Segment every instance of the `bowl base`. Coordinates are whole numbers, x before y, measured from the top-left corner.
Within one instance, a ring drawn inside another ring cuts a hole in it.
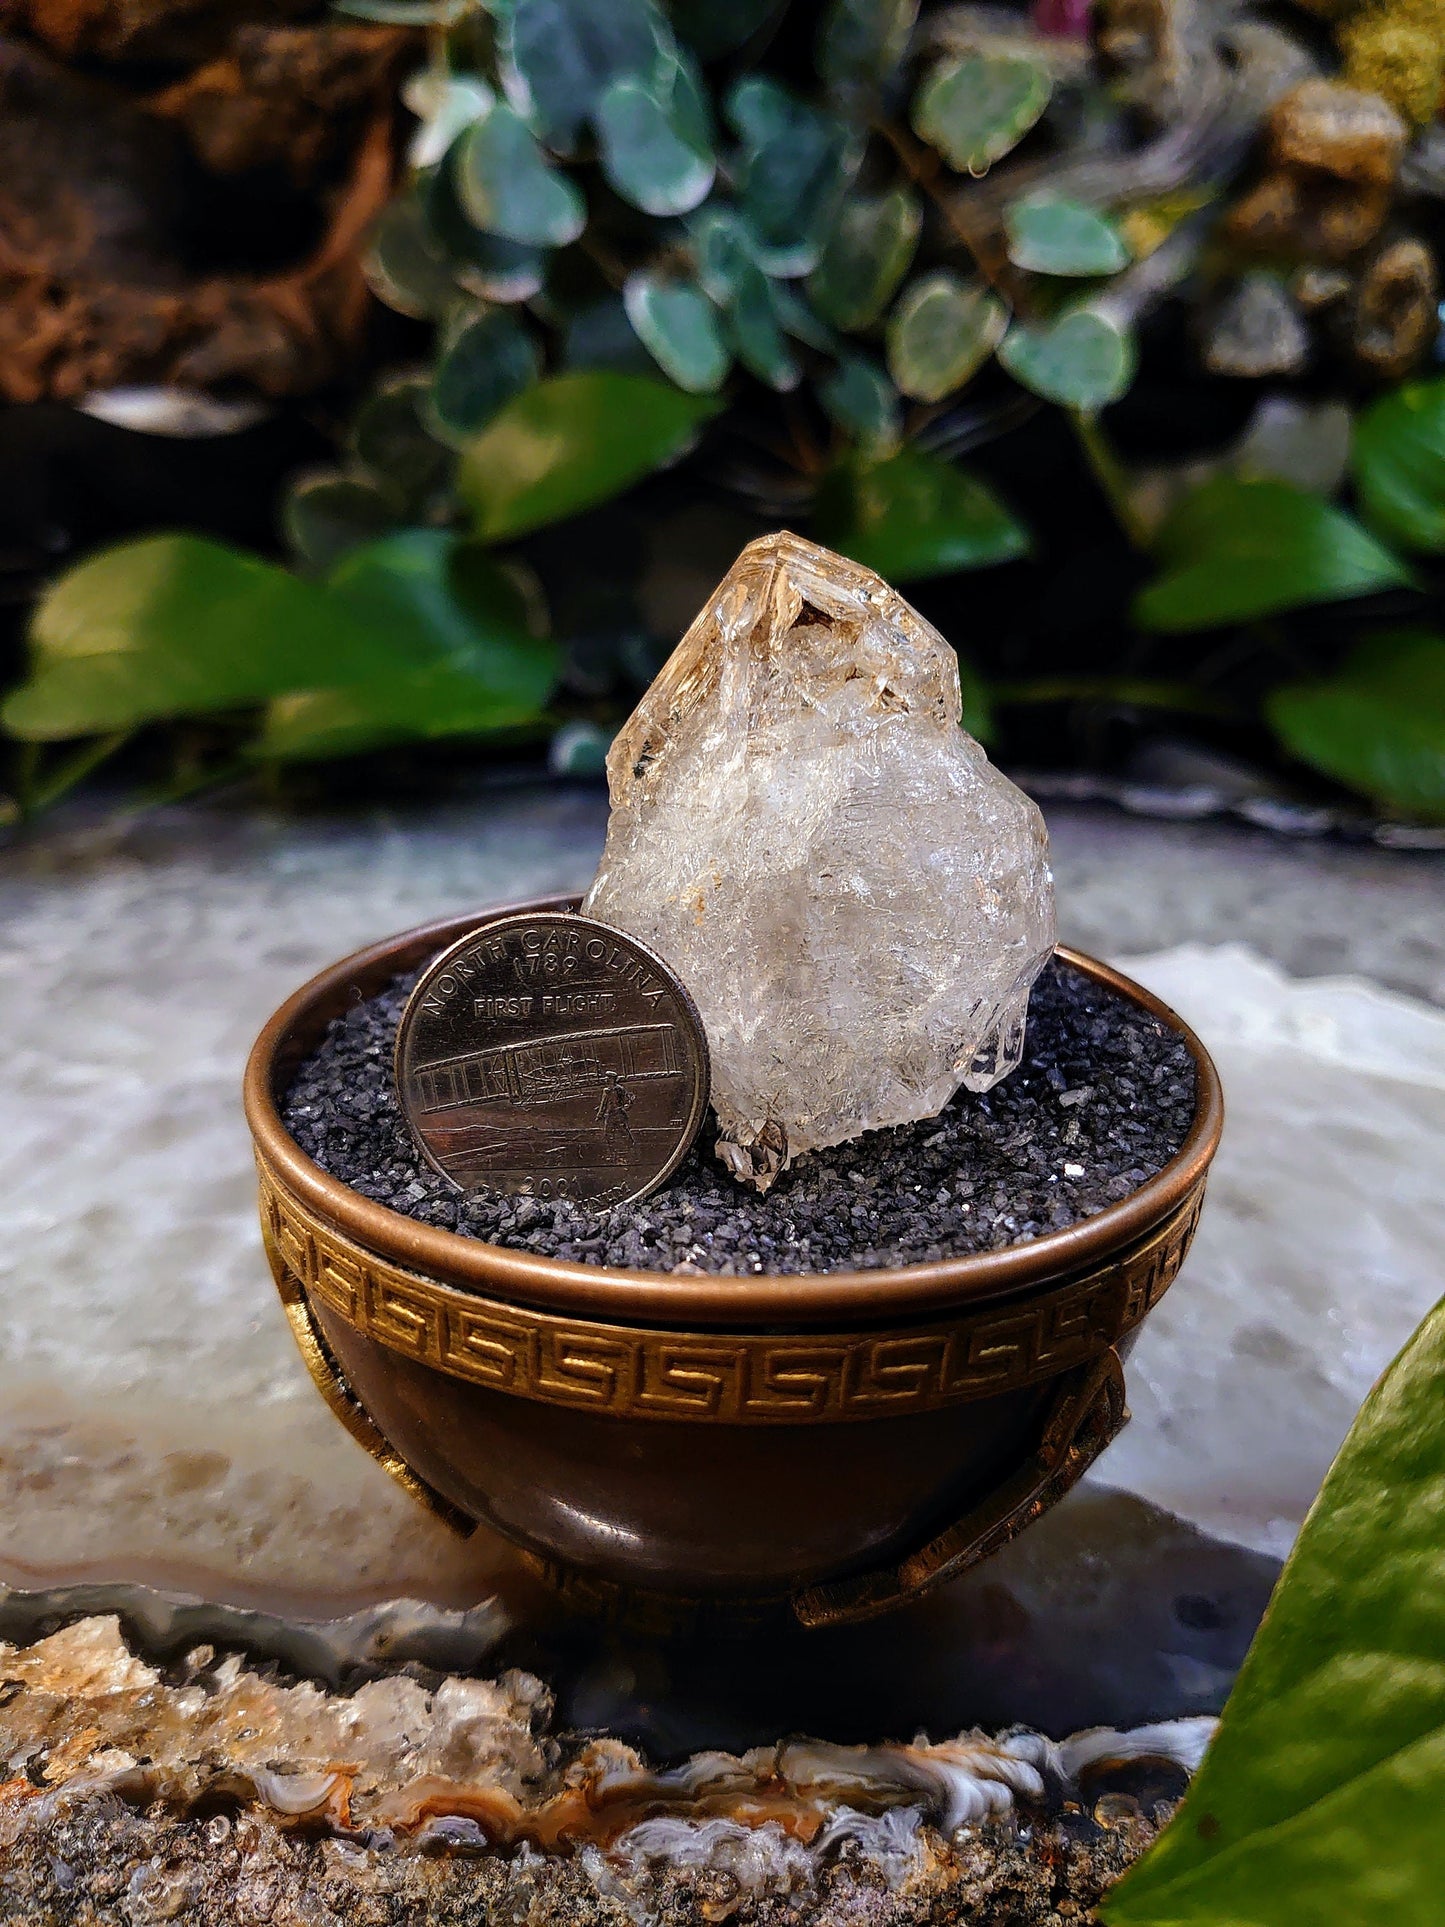
[[[1016,1472],[955,1522],[897,1563],[818,1584],[767,1595],[689,1594],[630,1585],[524,1550],[523,1562],[571,1612],[623,1632],[668,1641],[745,1637],[787,1622],[818,1628],[854,1623],[885,1614],[927,1590],[962,1575],[1014,1539],[1069,1490],[1112,1441],[1128,1420],[1122,1361],[1112,1346],[1094,1363],[1067,1376],[1049,1412],[1037,1447]]]

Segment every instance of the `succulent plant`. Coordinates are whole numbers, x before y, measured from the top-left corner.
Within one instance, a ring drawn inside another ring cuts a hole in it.
[[[659,5],[657,0],[519,0],[458,14],[393,1],[387,13],[431,21],[433,62],[406,93],[420,119],[413,176],[378,228],[367,263],[374,290],[399,311],[437,324],[438,350],[416,419],[440,444],[463,447],[526,390],[582,374],[648,375],[689,395],[735,399],[749,384],[793,398],[814,472],[861,457],[880,462],[929,425],[995,352],[1022,386],[1075,409],[1095,410],[1118,398],[1134,367],[1129,304],[1108,297],[1134,256],[1109,200],[1021,186],[978,221],[963,190],[1031,137],[1048,152],[1051,114],[1067,127],[1094,86],[1077,43],[1051,40],[1020,19],[941,11],[920,21],[917,0],[831,0],[818,19],[809,58],[763,63],[786,6]],[[605,388],[575,384],[576,406],[605,405]],[[437,502],[408,493],[398,514],[436,513]],[[628,438],[627,407],[605,431]],[[373,506],[359,471],[357,508]]]

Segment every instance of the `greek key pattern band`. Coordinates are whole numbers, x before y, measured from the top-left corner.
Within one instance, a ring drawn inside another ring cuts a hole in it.
[[[262,1166],[262,1213],[268,1254],[283,1292],[298,1285],[311,1300],[389,1350],[459,1379],[540,1402],[628,1417],[758,1424],[841,1421],[924,1412],[1025,1387],[1089,1362],[1125,1336],[1160,1298],[1179,1270],[1202,1208],[1203,1182],[1150,1235],[1113,1263],[1015,1301],[962,1309],[945,1321],[877,1333],[697,1334],[611,1325],[489,1300],[403,1269],[350,1241],[280,1189]]]

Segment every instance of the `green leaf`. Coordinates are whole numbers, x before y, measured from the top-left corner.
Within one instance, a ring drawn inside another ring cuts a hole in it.
[[[1143,628],[1176,632],[1205,629],[1322,602],[1346,599],[1410,584],[1409,570],[1357,522],[1316,495],[1277,481],[1249,480],[1219,475],[1193,492],[1166,521],[1156,540],[1164,572],[1135,599],[1134,616]]]
[[[918,201],[909,189],[900,185],[879,196],[849,196],[828,233],[820,260],[807,282],[810,297],[821,314],[841,328],[852,332],[868,328],[880,318],[912,262],[921,230],[922,216]]]
[[[535,722],[556,684],[561,658],[555,643],[529,634],[526,599],[515,581],[485,552],[447,532],[413,529],[348,557],[330,577],[329,591],[361,621],[384,628],[400,658],[386,676],[333,688],[305,689],[273,701],[254,753],[268,760],[313,759],[353,753],[396,742],[482,735]]]
[[[768,287],[773,313],[785,333],[825,354],[836,355],[841,352],[841,342],[835,331],[820,319],[795,283],[769,277]]]
[[[1104,215],[1082,203],[1042,192],[1013,202],[1006,215],[1009,259],[1019,268],[1049,275],[1075,277],[1113,274],[1128,264],[1131,255],[1116,225]]]
[[[558,653],[551,642],[539,642],[530,632],[528,599],[515,577],[481,546],[450,531],[412,528],[397,532],[345,557],[327,577],[328,592],[364,620],[381,626],[400,656],[416,663],[445,659],[458,662],[482,649],[488,652],[494,686],[502,693],[541,706],[554,685]]]
[[[611,82],[598,101],[597,123],[602,171],[618,196],[649,214],[659,217],[680,215],[700,205],[712,187],[717,168],[709,145],[697,139],[692,97],[685,92],[678,98],[674,86],[626,76]]]
[[[1363,518],[1377,531],[1408,550],[1429,553],[1445,552],[1445,379],[1437,378],[1402,385],[1378,400],[1360,416],[1354,428],[1351,469]]]
[[[313,572],[327,569],[344,553],[393,529],[399,520],[402,502],[374,478],[323,470],[294,481],[282,503],[282,523],[285,536],[295,556]]]
[[[738,359],[747,370],[779,392],[790,392],[801,380],[801,369],[787,341],[769,282],[759,268],[741,275],[726,313],[728,338]]]
[[[821,540],[891,580],[911,580],[1013,560],[1029,552],[1028,533],[986,485],[945,459],[907,446],[882,462],[872,463],[853,457],[831,471],[820,491],[814,519]]]
[[[749,236],[731,211],[708,207],[692,226],[693,249],[700,283],[708,296],[725,311],[727,341],[746,370],[782,393],[793,389],[801,378],[801,370],[787,340],[776,291],[752,252]]]
[[[417,70],[404,82],[400,92],[405,105],[420,123],[407,146],[408,165],[419,170],[439,163],[462,131],[492,109],[496,96],[490,85],[474,76],[449,74],[430,67]]]
[[[539,361],[535,342],[509,311],[490,310],[466,315],[449,329],[440,347],[428,399],[428,418],[439,436],[457,447],[485,426],[508,400],[526,388],[538,375]]]
[[[760,264],[773,274],[792,275],[807,273],[819,260],[823,238],[841,200],[856,157],[856,145],[848,129],[831,116],[797,98],[775,80],[751,74],[734,85],[726,102],[726,116],[744,146],[735,174],[739,208],[754,241]]]
[[[919,136],[937,149],[954,170],[980,174],[1009,152],[1037,122],[1048,105],[1052,90],[1052,77],[1041,63],[1024,56],[976,53],[940,64],[924,84],[913,102],[912,123]]]
[[[367,281],[377,298],[397,312],[419,319],[439,319],[455,298],[456,283],[442,243],[432,229],[423,205],[415,196],[403,195],[384,209],[373,228],[362,264]]]
[[[431,383],[425,375],[401,374],[383,378],[360,406],[350,431],[349,444],[357,462],[411,507],[420,510],[448,488],[454,467],[454,456],[426,431],[423,412]]]
[[[1266,715],[1292,756],[1391,809],[1431,820],[1445,820],[1445,637],[1424,630],[1382,632],[1364,639],[1337,676],[1276,688],[1265,700]]]
[[[623,296],[627,316],[640,339],[668,377],[687,392],[714,393],[726,377],[731,360],[714,307],[694,284],[649,272],[639,272],[629,277]]]
[[[462,206],[458,190],[459,144],[455,144],[436,169],[420,187],[427,223],[438,245],[444,248],[454,283],[480,300],[508,304],[530,300],[543,287],[550,255],[546,250],[485,233],[474,226]]]
[[[308,681],[340,682],[388,674],[397,664],[397,645],[315,584],[271,563],[195,536],[169,535],[145,538],[95,555],[62,575],[41,598],[31,624],[31,675],[4,706],[4,722],[13,733],[28,740],[50,740],[116,731],[161,718],[208,714],[258,704]]]
[[[379,682],[327,690],[302,691],[275,699],[268,707],[262,730],[248,753],[266,762],[322,761],[408,742],[487,736],[538,722],[537,712],[531,706],[493,693],[466,670],[443,661],[403,672]]]
[[[1008,325],[1008,312],[1002,301],[981,283],[965,283],[948,270],[939,270],[916,279],[904,293],[890,319],[887,334],[887,359],[890,373],[899,390],[917,400],[938,401],[963,385],[997,347]]]
[[[476,534],[489,541],[502,541],[569,516],[615,496],[648,473],[676,459],[690,447],[717,404],[644,377],[599,371],[565,374],[542,381],[511,401],[464,453],[458,486],[472,510]]]
[[[887,86],[907,50],[918,12],[918,0],[831,0],[820,24],[817,45],[817,68],[827,87],[844,98],[856,93],[876,94]]]
[[[1225,1709],[1222,1724],[1176,1818],[1152,1848],[1101,1903],[1109,1927],[1383,1927],[1436,1927],[1445,1877],[1445,1589],[1439,1581],[1445,1560],[1445,1309],[1435,1307],[1366,1401],[1307,1519]]]
[[[725,307],[733,297],[738,273],[743,264],[756,265],[740,222],[733,211],[715,203],[706,207],[689,223],[688,230],[692,256],[700,285],[717,306]]]
[[[1130,386],[1138,359],[1132,336],[1104,313],[1077,307],[1044,326],[1013,325],[998,348],[999,362],[1015,380],[1042,398],[1090,413],[1118,399]]]
[[[555,152],[571,153],[584,124],[592,118],[602,93],[617,77],[648,75],[666,38],[665,22],[648,0],[514,0],[496,8],[499,28],[498,56],[509,97]]]
[[[901,433],[897,390],[883,372],[862,355],[846,355],[817,389],[818,399],[831,419],[840,426],[867,456],[878,458],[896,449]]]
[[[567,177],[554,169],[522,119],[505,103],[497,103],[484,118],[474,123],[458,141],[457,189],[464,209],[473,223],[484,232],[525,245],[559,247],[576,240],[586,226],[586,205],[579,191]]]

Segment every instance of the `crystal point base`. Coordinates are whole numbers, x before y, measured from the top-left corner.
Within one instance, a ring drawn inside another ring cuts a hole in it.
[[[1030,986],[1054,947],[1055,924],[1046,835],[1039,811],[962,728],[958,661],[944,639],[872,571],[785,532],[749,544],[614,741],[608,762],[612,808],[603,860],[583,910],[651,944],[681,975],[702,1013],[711,1049],[720,1154],[737,1175],[764,1188],[798,1154],[937,1113],[961,1083],[982,1092],[1018,1065]]]

